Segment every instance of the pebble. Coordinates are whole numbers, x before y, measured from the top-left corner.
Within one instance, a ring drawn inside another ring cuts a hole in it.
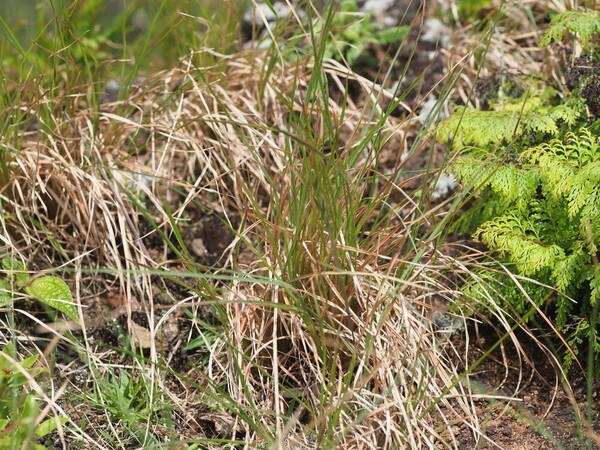
[[[248,25],[261,26],[265,23],[262,21],[272,22],[278,19],[284,18],[290,14],[291,10],[289,6],[283,2],[277,1],[272,4],[272,10],[266,3],[259,3],[245,12],[243,19]]]
[[[106,83],[101,98],[101,103],[111,103],[117,101],[119,93],[120,85],[119,81],[115,79],[109,79]]]
[[[436,18],[428,18],[424,23],[424,31],[422,34],[420,39],[425,42],[438,43],[443,47],[447,46],[450,36],[450,29],[442,23],[442,21]]]
[[[419,114],[414,118],[419,122],[423,124],[429,119],[433,112],[439,100],[434,95],[430,95],[425,102],[421,105],[421,109]],[[445,114],[443,110],[440,110],[435,118],[436,121],[445,119]]]
[[[377,15],[383,13],[394,5],[395,0],[367,0],[360,9],[364,12],[371,13]]]
[[[432,198],[436,200],[447,196],[456,188],[458,184],[456,178],[452,174],[448,174],[443,172],[438,179],[436,185],[432,194]]]

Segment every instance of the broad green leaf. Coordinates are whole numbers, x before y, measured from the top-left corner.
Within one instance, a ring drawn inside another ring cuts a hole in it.
[[[67,417],[62,417],[58,418],[54,417],[41,422],[36,429],[36,436],[40,438],[45,436],[53,431],[58,427],[58,422],[62,425],[66,424],[70,419]]]
[[[14,276],[15,281],[21,286],[27,283],[30,277],[31,276],[27,273],[27,268],[23,263],[16,259],[11,257],[4,257],[1,262],[3,270],[10,272],[9,276]],[[18,273],[11,273],[16,271]]]
[[[79,323],[78,312],[70,290],[67,284],[62,279],[52,276],[45,276],[35,279],[25,290],[26,292],[42,302],[62,312],[67,316]]]

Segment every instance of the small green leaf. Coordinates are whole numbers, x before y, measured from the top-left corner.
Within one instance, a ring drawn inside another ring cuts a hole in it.
[[[2,307],[10,304],[12,299],[11,287],[9,281],[0,279],[0,307]]]
[[[1,352],[9,356],[9,357],[14,359],[16,356],[16,349],[15,345],[13,341],[9,341],[4,347]],[[10,367],[5,364],[10,364],[7,360],[3,355],[0,355],[0,368]]]
[[[58,428],[59,421],[61,425],[65,424],[69,421],[69,417],[62,417],[58,418],[55,417],[48,419],[37,426],[36,431],[36,436],[40,438],[45,436]]]
[[[11,257],[4,257],[1,261],[3,269],[9,271],[17,270],[21,271],[25,271],[27,270],[24,264],[16,259]]]
[[[456,3],[460,17],[464,19],[472,22],[476,20],[480,17],[484,15],[485,9],[490,6],[491,0],[458,0]]]
[[[389,44],[397,42],[401,40],[409,34],[410,28],[407,26],[399,26],[387,29],[380,31],[378,37],[379,42],[383,44]]]
[[[23,263],[16,259],[11,257],[5,257],[1,259],[1,263],[3,270],[9,272],[8,275],[10,277],[14,276],[16,283],[21,286],[27,283],[30,277],[31,276],[27,273],[27,268]]]
[[[62,279],[52,276],[44,276],[34,280],[25,290],[28,294],[34,297],[38,300],[62,312],[67,316],[79,323],[79,318],[77,308],[68,285]]]
[[[35,354],[34,354],[19,362],[20,365],[25,369],[30,369],[37,360],[39,355]]]

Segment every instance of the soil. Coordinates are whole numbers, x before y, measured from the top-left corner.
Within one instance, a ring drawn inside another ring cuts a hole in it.
[[[486,437],[496,445],[482,439],[478,443],[473,436],[470,429],[464,426],[459,430],[460,449],[483,449],[502,448],[508,450],[521,450],[526,449],[547,450],[559,448],[570,449],[586,449],[585,442],[577,426],[576,408],[585,416],[586,406],[586,383],[580,367],[572,369],[569,379],[572,389],[573,401],[557,380],[556,370],[548,361],[548,357],[537,344],[532,343],[526,335],[518,337],[533,365],[524,362],[522,369],[518,368],[519,356],[511,344],[506,345],[503,356],[501,349],[497,349],[476,368],[469,380],[483,393],[518,400],[509,402],[505,400],[480,400],[475,402]],[[471,364],[481,357],[498,338],[490,329],[482,331],[474,349],[470,351]],[[600,382],[596,381],[594,388],[593,421],[592,428],[595,433],[600,432]],[[464,347],[464,342],[455,342],[458,347]]]
[[[584,55],[575,59],[566,72],[566,83],[568,88],[572,90],[579,89],[581,95],[584,99],[590,111],[596,118],[600,117],[600,58],[595,58],[590,55]]]
[[[501,89],[505,95],[514,98],[518,98],[524,93],[525,89],[519,82],[516,74],[499,72],[488,77],[479,78],[476,82],[475,87],[475,92],[480,102],[481,108],[485,110],[489,109],[490,103],[497,99]]]
[[[226,218],[215,213],[207,215],[199,210],[192,214],[193,218],[188,226],[182,227],[182,232],[185,242],[189,243],[190,250],[196,258],[196,262],[203,265],[212,266],[219,265],[223,263],[222,259],[228,247],[234,239],[234,235],[229,226]]]
[[[387,58],[392,64],[392,75],[387,87],[402,96],[405,103],[416,108],[429,94],[437,94],[441,81],[444,77],[445,63],[438,53],[439,48],[438,44],[422,40],[418,28],[412,27],[407,40],[408,44],[388,47],[385,51]],[[398,108],[394,111],[394,115],[399,115],[407,113],[405,109]],[[371,70],[370,78],[377,78],[375,73]],[[398,57],[394,60],[395,52],[398,52]]]

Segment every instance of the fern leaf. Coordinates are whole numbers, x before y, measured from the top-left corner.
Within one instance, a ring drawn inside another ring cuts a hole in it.
[[[533,196],[539,183],[539,174],[537,170],[533,169],[529,170],[525,170],[512,165],[506,165],[498,168],[490,179],[489,184],[493,191],[499,194],[508,205],[518,200],[521,203],[525,202]]]
[[[545,244],[539,240],[539,235],[534,222],[515,214],[508,214],[489,221],[482,225],[474,235],[491,248],[498,251],[502,254],[509,255],[511,260],[515,262],[520,273],[527,276],[536,274],[544,269],[553,269],[557,262],[565,258],[565,252],[561,247],[555,244]]]
[[[476,146],[484,146],[491,143],[499,143],[512,137],[515,133],[519,131],[519,118],[518,113],[513,112],[495,111],[480,111],[476,109],[463,107],[457,107],[455,112],[441,123],[437,132],[437,140],[444,142],[451,141],[454,148],[461,148],[468,144],[472,144]]]
[[[600,33],[600,13],[596,11],[588,11],[572,10],[557,15],[552,19],[550,27],[543,37],[540,42],[542,46],[548,46],[551,42],[561,40],[565,30],[577,35],[585,48],[587,47],[593,35]]]
[[[478,189],[489,187],[501,197],[503,203],[508,206],[516,202],[522,205],[533,197],[539,184],[539,171],[535,169],[523,169],[511,164],[503,165],[499,159],[491,156],[492,161],[487,162],[476,156],[479,152],[475,151],[459,157],[452,165],[452,172],[461,183],[472,184]]]
[[[565,258],[557,262],[552,271],[552,276],[555,281],[555,285],[558,290],[563,293],[567,293],[570,289],[578,287],[583,280],[581,274],[581,268],[590,263],[590,255],[584,249],[582,245]]]
[[[549,113],[554,121],[563,121],[567,126],[573,126],[576,122],[583,114],[585,110],[585,103],[579,98],[573,98],[550,109]]]
[[[452,115],[440,123],[436,136],[437,140],[441,142],[452,142],[453,148],[459,149],[469,144],[480,147],[512,140],[526,131],[556,136],[559,131],[558,122],[573,124],[582,113],[579,102],[567,103],[554,107],[542,107],[538,101],[534,102],[528,100],[520,105],[516,103],[503,103],[501,110],[483,111],[466,107],[458,107]]]
[[[598,190],[600,183],[600,152],[597,140],[587,129],[583,128],[576,134],[568,131],[563,140],[555,139],[541,144],[523,152],[519,158],[523,161],[539,167],[545,189],[556,198],[565,198],[568,203],[568,215],[572,219],[586,207],[586,214],[594,216],[600,210],[597,206]]]

